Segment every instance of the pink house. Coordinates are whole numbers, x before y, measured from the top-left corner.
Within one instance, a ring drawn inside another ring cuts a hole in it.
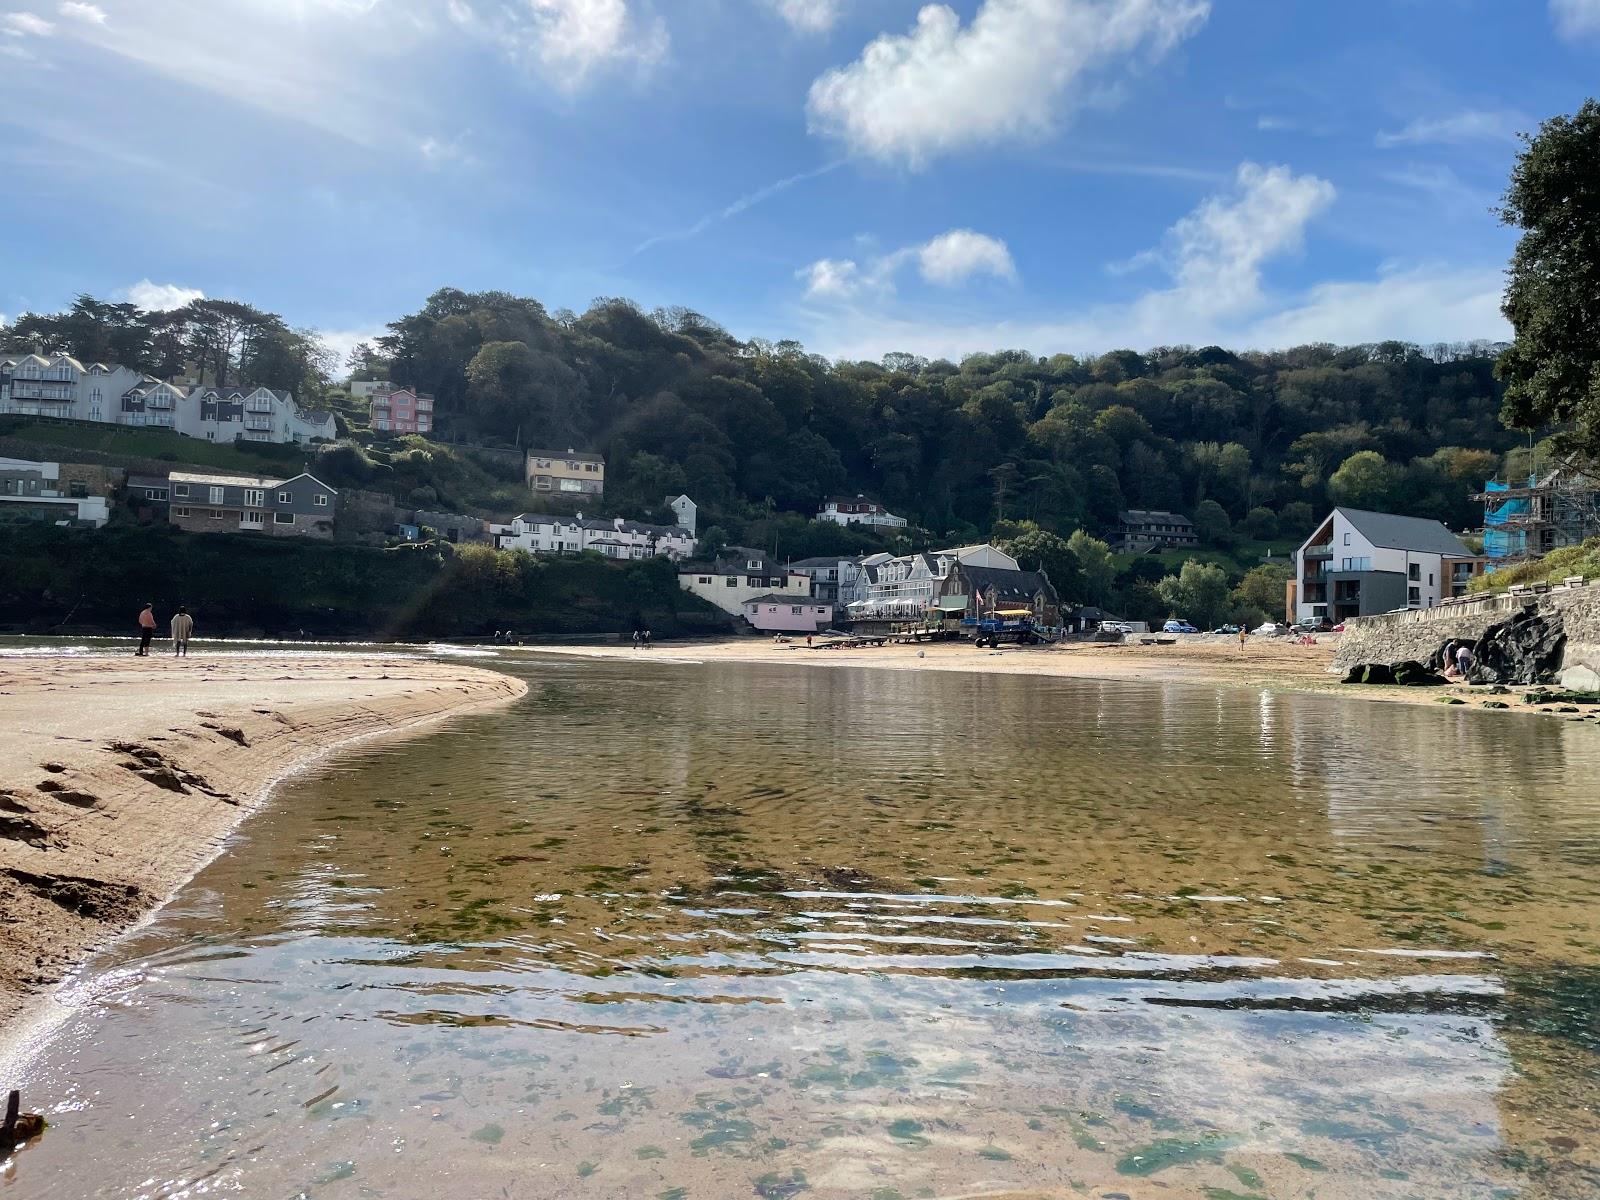
[[[401,388],[373,395],[371,402],[372,429],[376,432],[396,434],[429,434],[433,428],[433,397],[425,394],[420,395],[411,389]]]
[[[741,607],[746,620],[757,630],[765,632],[785,631],[790,632],[812,633],[829,626],[834,612],[832,604],[821,603],[804,596],[767,594],[744,601]]]

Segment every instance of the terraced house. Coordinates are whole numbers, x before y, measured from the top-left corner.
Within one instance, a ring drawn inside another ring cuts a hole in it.
[[[306,472],[285,480],[237,476],[174,472],[168,477],[168,519],[171,524],[191,532],[247,532],[280,537],[291,536],[329,539],[333,536],[338,506],[338,492]]]
[[[216,442],[250,441],[289,444],[333,439],[337,434],[331,412],[304,410],[289,392],[254,386],[184,385],[165,382],[127,367],[97,363],[86,365],[69,356],[22,355],[0,359],[0,413],[172,430],[180,435]]]

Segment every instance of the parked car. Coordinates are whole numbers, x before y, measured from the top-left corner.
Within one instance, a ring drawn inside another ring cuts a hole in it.
[[[1282,636],[1287,633],[1286,626],[1273,622],[1266,622],[1252,631],[1252,634],[1259,636]]]
[[[1163,633],[1184,634],[1198,633],[1198,629],[1187,621],[1174,619],[1167,621],[1163,627]]]
[[[1118,621],[1101,621],[1097,628],[1099,633],[1126,635],[1134,633],[1133,627],[1126,622]]]
[[[1237,635],[1241,631],[1239,626],[1232,624],[1225,624],[1211,631],[1215,635]]]

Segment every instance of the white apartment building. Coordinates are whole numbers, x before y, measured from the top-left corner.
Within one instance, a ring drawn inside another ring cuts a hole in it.
[[[1430,608],[1444,599],[1465,594],[1469,579],[1482,572],[1486,559],[1473,553],[1439,521],[1339,507],[1334,509],[1294,553],[1293,597],[1290,604],[1298,621],[1326,620],[1336,621],[1408,608]]]
[[[296,444],[337,437],[332,413],[304,410],[289,392],[253,387],[188,386],[164,382],[126,367],[95,363],[87,366],[64,354],[49,358],[32,354],[0,359],[0,413],[168,429],[184,436],[219,442],[250,441]]]
[[[690,528],[647,524],[618,517],[601,519],[553,514],[522,514],[505,526],[494,528],[496,547],[502,549],[522,549],[534,554],[556,554],[594,551],[613,559],[642,559],[663,556],[677,562],[691,557],[698,545],[695,535]]]

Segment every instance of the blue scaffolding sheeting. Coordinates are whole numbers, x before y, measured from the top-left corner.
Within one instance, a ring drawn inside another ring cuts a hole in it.
[[[1490,559],[1507,559],[1525,555],[1528,551],[1528,531],[1520,525],[1532,512],[1531,499],[1526,496],[1495,499],[1496,495],[1511,491],[1512,484],[1490,481],[1485,485],[1484,552]],[[1529,490],[1536,485],[1536,477],[1530,476],[1526,486]]]

